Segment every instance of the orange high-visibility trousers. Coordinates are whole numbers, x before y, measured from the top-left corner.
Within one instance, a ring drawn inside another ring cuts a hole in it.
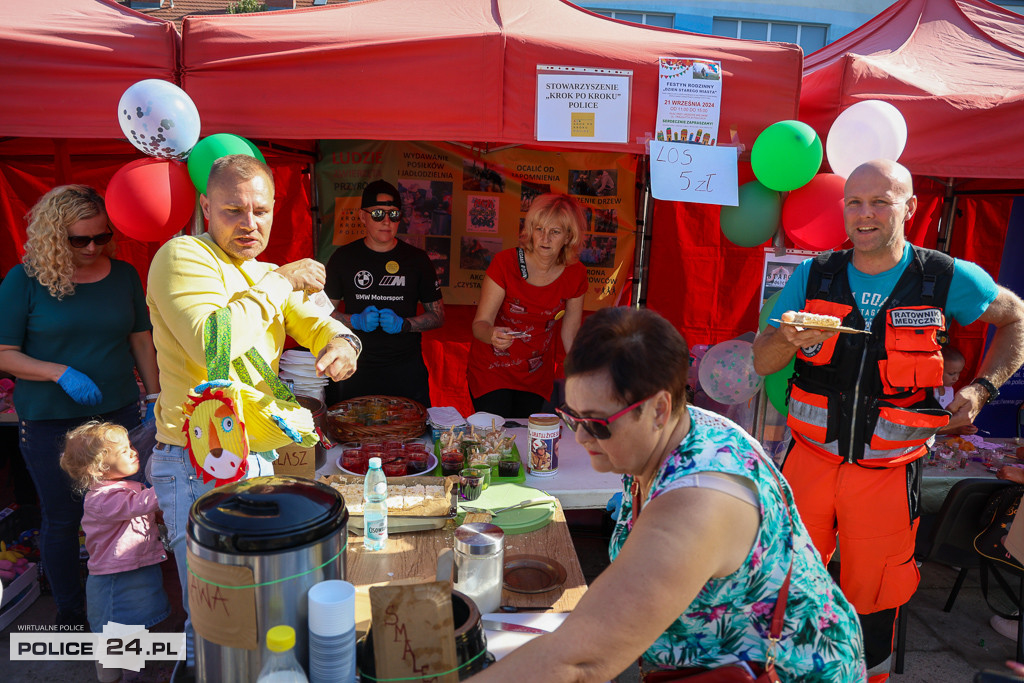
[[[841,550],[839,586],[859,614],[866,615],[896,608],[908,602],[918,586],[920,575],[913,556],[918,524],[917,511],[911,509],[911,497],[919,498],[919,482],[908,468],[918,469],[916,465],[871,469],[843,461],[835,455],[823,452],[794,434],[794,442],[781,470],[790,484],[799,513],[823,561],[827,564],[834,553],[837,541]],[[863,620],[868,668],[883,661],[891,654],[893,623],[888,619]],[[867,633],[878,628],[879,633]]]

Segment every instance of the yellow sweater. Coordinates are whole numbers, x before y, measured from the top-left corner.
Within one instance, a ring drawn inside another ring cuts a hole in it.
[[[190,389],[207,379],[203,334],[205,321],[215,310],[227,307],[231,314],[231,359],[239,358],[253,346],[276,373],[286,334],[317,355],[330,340],[339,334],[351,334],[350,330],[337,320],[322,316],[301,292],[294,292],[286,278],[274,272],[276,265],[255,260],[239,261],[225,254],[207,234],[197,238],[188,236],[172,239],[157,251],[149,271],[147,296],[160,375],[161,391],[155,410],[158,441],[185,447],[184,419],[181,407]],[[255,381],[261,376],[246,359],[251,378]],[[269,388],[262,380],[256,387],[269,394]],[[231,379],[238,379],[232,368]]]

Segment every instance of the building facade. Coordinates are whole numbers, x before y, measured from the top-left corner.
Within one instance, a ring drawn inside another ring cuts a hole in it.
[[[832,42],[860,26],[892,4],[891,0],[769,0],[579,0],[577,4],[597,13],[623,20],[699,33],[748,39],[778,41],[798,44],[808,54]],[[996,3],[1019,14],[1024,8],[1024,0],[1010,0]]]

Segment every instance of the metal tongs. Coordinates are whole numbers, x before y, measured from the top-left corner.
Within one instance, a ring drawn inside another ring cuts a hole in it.
[[[541,497],[525,500],[513,505],[493,510],[487,508],[483,508],[466,505],[460,503],[460,507],[464,510],[474,512],[490,512],[493,516],[509,510],[518,509],[555,502],[555,498],[549,496],[547,497]]]

